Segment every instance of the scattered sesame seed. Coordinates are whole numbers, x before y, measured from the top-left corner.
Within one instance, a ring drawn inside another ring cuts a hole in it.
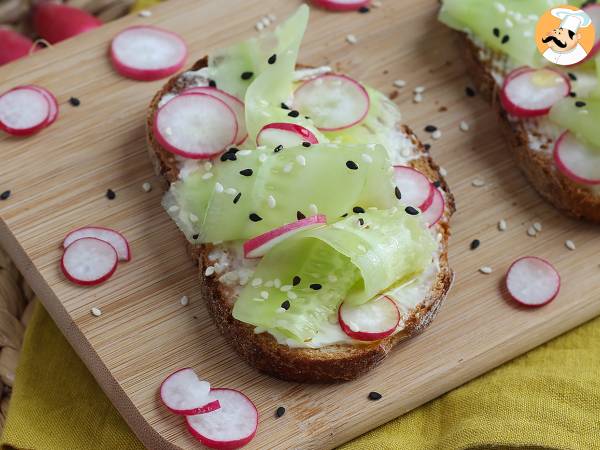
[[[267,199],[267,203],[269,207],[270,208],[272,209],[276,207],[276,200],[273,195],[269,195]]]
[[[424,144],[424,148],[426,151],[430,150],[431,146],[431,144],[427,143]]]
[[[263,281],[262,280],[261,278],[254,278],[251,284],[253,287],[257,287],[261,285]]]
[[[285,110],[290,110],[290,107],[284,102],[283,101],[280,105],[281,108]]]
[[[252,154],[254,152],[251,150],[242,150],[237,152],[237,155],[242,156],[247,156]]]
[[[197,240],[199,238],[199,234],[193,234],[192,237],[193,240]]]
[[[271,24],[271,20],[266,16],[265,15],[262,19],[261,17],[261,21],[265,27],[267,27]]]
[[[303,143],[302,141],[302,146],[307,148],[310,147],[311,147],[311,143],[306,141],[304,141]]]
[[[275,288],[280,288],[281,286],[281,280],[279,278],[275,278],[273,281],[273,284]]]
[[[420,94],[415,94],[413,97],[413,103],[418,103],[422,102],[423,98],[424,97]]]
[[[69,99],[69,103],[73,106],[76,107],[80,106],[81,102],[78,98],[74,97],[72,97]]]
[[[279,307],[275,312],[279,314],[283,313],[287,310],[283,309],[285,308]]]
[[[217,87],[217,84],[215,80],[209,80],[209,86],[212,87]]]
[[[585,107],[587,105],[586,102],[582,101],[576,101],[575,104],[576,107]]]
[[[254,75],[254,73],[249,71],[248,71],[241,73],[241,79],[243,80],[247,80],[251,79]]]
[[[474,97],[476,94],[475,90],[472,87],[468,86],[465,89],[465,94],[469,97]]]
[[[175,205],[173,205],[169,207],[168,211],[173,213],[179,211],[179,206]]]
[[[569,250],[574,251],[576,248],[575,243],[571,240],[566,240],[565,243],[565,245]]]
[[[108,189],[106,192],[106,197],[110,200],[112,200],[116,198],[116,194],[112,189]]]
[[[102,312],[100,308],[96,307],[92,307],[90,311],[93,316],[98,317],[102,315]]]
[[[577,77],[574,73],[570,72],[568,72],[568,75],[571,80],[576,81],[577,81]]]
[[[194,222],[198,222],[199,218],[195,214],[191,213],[190,212],[189,217],[190,221],[196,223]]]
[[[437,180],[432,183],[435,188],[439,188],[441,186],[441,182],[438,180]]]
[[[535,237],[537,233],[537,232],[533,226],[530,226],[527,231],[527,235],[531,237]]]
[[[245,169],[244,169],[239,172],[241,176],[242,175],[248,177],[252,175],[253,174],[253,170],[249,168]]]
[[[242,193],[240,192],[234,197],[233,202],[235,204],[237,204],[239,201],[241,197]],[[251,220],[253,220],[252,217]]]
[[[215,185],[215,191],[218,193],[222,193],[224,190],[224,188],[222,184],[218,182],[216,182]]]
[[[368,399],[372,401],[376,401],[381,399],[382,397],[382,395],[380,393],[373,391],[368,394]]]
[[[410,215],[418,215],[419,213],[419,211],[415,208],[411,206],[407,206],[405,209],[405,212]]]
[[[539,222],[534,222],[532,226],[537,232],[541,232],[542,230],[542,224]]]
[[[435,132],[437,129],[437,127],[433,125],[428,125],[424,127],[424,131],[430,133]]]
[[[232,188],[226,188],[224,191],[226,194],[235,196],[238,192],[236,189]]]
[[[262,31],[264,28],[264,24],[260,21],[255,24],[255,29],[258,31]]]
[[[306,218],[306,217],[301,211],[297,211],[296,215],[297,219],[298,220],[302,220]]]
[[[187,306],[189,303],[189,298],[185,295],[183,296],[182,296],[180,300],[180,304],[183,306]]]
[[[423,86],[418,86],[414,88],[413,92],[416,94],[420,94],[424,93],[425,89],[425,87]]]
[[[282,308],[287,311],[290,307],[291,305],[289,300],[285,300],[281,305],[281,309]]]
[[[275,414],[277,418],[279,418],[283,416],[285,414],[286,410],[283,406],[281,406],[277,408]]]
[[[473,250],[477,249],[480,245],[480,240],[478,239],[474,239],[471,243],[470,245],[470,249]]]
[[[151,191],[152,189],[152,185],[148,182],[144,182],[142,185],[142,190],[147,193]]]
[[[352,208],[353,212],[357,214],[361,214],[365,213],[365,209],[359,206],[356,206]]]
[[[268,64],[272,65],[276,63],[277,59],[277,55],[275,54],[271,55],[267,60]]]
[[[471,181],[473,182],[471,183],[473,187],[481,187],[485,186],[485,181],[479,178],[477,178]]]
[[[208,266],[205,270],[204,275],[208,277],[209,276],[213,275],[215,272],[215,267],[213,266]]]
[[[400,199],[402,198],[400,189],[396,186],[394,191],[395,195],[398,200],[402,200]]]
[[[281,286],[280,290],[283,292],[287,292],[291,290],[292,288],[292,286],[290,285],[284,285],[282,286]]]
[[[274,149],[274,153],[278,153],[284,149],[283,145],[279,144],[281,145],[276,146]]]
[[[262,163],[266,161],[267,157],[267,155],[263,153],[262,152],[259,156],[258,160]]]
[[[11,193],[11,191],[10,190],[6,190],[0,194],[0,200],[6,200],[10,197]]]
[[[351,170],[356,170],[358,169],[358,165],[353,161],[350,160],[346,162],[346,167]]]
[[[312,285],[311,283],[309,287],[314,290],[320,290],[322,287],[322,285],[317,283],[313,283]]]
[[[491,267],[487,266],[483,266],[479,268],[479,272],[483,274],[490,274],[494,271],[493,270]]]
[[[448,174],[447,170],[443,167],[440,167],[439,170],[440,175],[444,177],[446,177]]]
[[[398,79],[393,82],[393,85],[398,88],[402,88],[406,86],[406,81],[401,79]]]
[[[368,13],[370,11],[369,7],[365,6],[361,6],[358,10],[359,13]]]
[[[138,16],[140,17],[144,17],[144,18],[152,16],[152,12],[149,10],[142,10],[138,12]]]
[[[357,37],[353,34],[348,34],[346,37],[346,41],[350,44],[354,45],[358,43],[358,41]]]
[[[465,132],[469,131],[470,127],[468,123],[467,122],[463,120],[464,121],[461,121],[459,125],[459,129],[464,132]]]
[[[431,134],[432,139],[437,140],[441,138],[442,134],[440,130],[439,129],[435,131]]]
[[[201,177],[203,180],[207,180],[213,177],[213,173],[211,172],[207,172]]]
[[[284,173],[289,173],[291,172],[293,168],[293,164],[292,163],[288,163],[284,165],[283,170]]]
[[[318,209],[316,205],[311,203],[308,207],[311,214],[313,215],[317,215],[318,213]]]
[[[296,118],[299,116],[299,112],[295,110],[293,110],[288,113],[288,115],[289,117]]]
[[[257,222],[262,221],[262,217],[255,213],[251,213],[249,216],[249,219],[253,222]],[[240,195],[242,194],[237,194]],[[236,198],[238,198],[237,196]],[[234,201],[235,203],[235,200]]]
[[[275,14],[271,13],[267,14],[267,16],[271,22],[275,22],[277,18]]]
[[[495,37],[499,37],[500,35],[500,30],[497,28],[493,28],[493,33]]]
[[[306,158],[302,155],[297,155],[296,158],[296,160],[300,166],[306,166]]]
[[[292,282],[293,286],[297,286],[301,281],[301,278],[298,276],[294,276],[293,280]]]
[[[504,35],[501,41],[502,44],[507,44],[505,43],[509,42],[509,38],[510,39],[509,35]]]
[[[265,300],[269,298],[269,294],[268,292],[263,290],[260,294],[261,298],[265,299]]]
[[[506,220],[502,219],[498,222],[498,230],[501,231],[506,231],[507,229],[507,224]]]

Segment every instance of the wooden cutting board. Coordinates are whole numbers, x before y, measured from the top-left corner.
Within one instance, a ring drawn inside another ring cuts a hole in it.
[[[0,137],[0,191],[12,190],[10,199],[0,202],[0,239],[68,339],[140,439],[150,448],[190,448],[199,446],[187,433],[180,418],[171,415],[158,402],[157,389],[162,379],[175,368],[191,366],[214,385],[242,389],[257,405],[261,415],[258,435],[249,448],[264,449],[296,448],[315,449],[331,448],[381,424],[600,314],[599,228],[567,219],[554,211],[533,192],[511,162],[492,113],[482,100],[465,96],[464,89],[469,83],[453,34],[436,21],[437,1],[390,1],[366,14],[313,12],[300,60],[311,65],[336,64],[341,70],[390,94],[396,78],[408,82],[396,98],[407,122],[432,148],[432,154],[445,168],[459,208],[452,222],[451,262],[456,272],[456,283],[435,323],[422,335],[398,347],[382,366],[355,382],[332,386],[310,386],[283,382],[257,373],[238,358],[211,323],[198,289],[196,268],[186,255],[180,234],[160,205],[161,192],[146,154],[144,120],[148,103],[162,82],[142,83],[121,78],[113,72],[106,57],[108,42],[117,31],[131,24],[153,23],[182,34],[190,45],[190,62],[215,49],[255,34],[254,23],[270,11],[280,19],[291,13],[300,0],[243,0],[216,1],[180,0],[163,3],[147,18],[131,16],[0,69],[0,92],[19,84],[36,83],[53,90],[61,104],[61,117],[52,127],[35,136],[22,139]],[[60,244],[67,231],[91,223],[120,229],[131,241],[134,261],[120,265],[111,281],[94,288],[79,288],[66,281],[59,270]],[[539,310],[523,309],[508,302],[501,286],[504,273],[511,261],[528,253],[552,260],[564,279],[558,300]],[[440,127],[443,138],[434,142],[422,129],[428,123]],[[422,104],[412,104],[412,89],[419,84],[426,88]],[[542,222],[544,229],[535,239],[525,233],[532,221]],[[384,394],[378,403],[366,400],[372,389]],[[509,223],[507,232],[498,232],[496,223],[504,217]],[[469,243],[477,237],[482,243],[480,249],[469,251]],[[284,404],[286,415],[276,420],[274,410]],[[495,269],[489,276],[477,272],[485,264]],[[346,42],[346,34],[354,34],[359,42],[354,46]],[[563,244],[572,238],[578,249],[570,252]],[[468,133],[458,130],[461,119],[471,125]],[[155,188],[146,194],[140,186],[149,180]],[[82,101],[76,109],[67,102],[72,95]],[[118,194],[110,202],[104,194],[109,187]],[[101,307],[102,317],[92,317],[90,308]],[[475,177],[485,181],[484,187],[472,187]],[[179,304],[182,294],[190,298],[189,306]]]

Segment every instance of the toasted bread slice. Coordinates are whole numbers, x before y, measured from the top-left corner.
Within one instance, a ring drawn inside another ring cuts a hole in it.
[[[468,72],[482,96],[489,102],[496,111],[509,144],[510,150],[519,168],[540,195],[555,207],[570,216],[600,223],[600,189],[578,184],[557,170],[553,158],[554,143],[561,131],[543,118],[518,119],[510,116],[504,111],[500,101],[501,80],[513,69],[506,55],[492,51],[477,44],[466,33],[460,33],[461,44],[465,50]]]
[[[321,383],[346,381],[353,379],[375,367],[397,343],[419,333],[429,325],[438,311],[451,286],[453,274],[448,265],[447,248],[449,233],[448,219],[454,211],[454,199],[436,164],[432,160],[414,134],[406,126],[398,125],[399,129],[413,142],[421,156],[410,163],[434,181],[438,180],[444,192],[447,206],[444,218],[436,225],[440,243],[439,268],[429,292],[421,302],[404,317],[405,328],[384,340],[371,343],[333,345],[317,348],[294,348],[279,344],[273,336],[265,332],[259,334],[255,333],[255,327],[236,320],[232,317],[232,310],[237,294],[234,288],[215,277],[204,277],[205,268],[212,264],[210,254],[216,247],[212,245],[188,245],[190,255],[199,264],[201,289],[209,310],[219,330],[247,362],[258,370],[288,381]],[[153,119],[161,98],[168,93],[177,93],[186,87],[187,78],[175,75],[155,96],[150,105],[147,117],[149,150],[156,172],[165,178],[167,185],[177,180],[179,171],[175,157],[160,146],[153,134]],[[195,63],[191,70],[198,70],[208,65],[206,57]]]

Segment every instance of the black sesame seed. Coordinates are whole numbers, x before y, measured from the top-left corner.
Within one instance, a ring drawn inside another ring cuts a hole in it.
[[[576,101],[575,104],[576,107],[585,107],[587,105],[586,102],[582,101]]]
[[[477,249],[480,245],[480,240],[476,239],[474,239],[470,244],[470,249],[473,250]]]
[[[424,144],[424,148],[427,152],[431,147],[431,144],[427,143]]]
[[[504,35],[501,41],[502,44],[506,44],[509,40],[510,39],[509,35]]]
[[[283,310],[287,310],[289,309],[291,305],[289,301],[290,300],[286,300],[281,304],[281,308],[285,309]]]
[[[348,216],[348,213],[346,213],[341,216],[343,218],[344,218]]]
[[[192,235],[193,240],[197,240],[199,238],[199,234],[196,234]]]
[[[217,85],[216,81],[212,80],[209,80],[209,86],[215,88],[213,87],[217,87]]]
[[[368,394],[368,399],[374,401],[380,400],[382,397],[382,395],[380,393],[373,391]]]
[[[108,189],[106,192],[106,197],[110,200],[112,200],[116,198],[116,194],[112,189]]]
[[[281,406],[277,408],[275,414],[277,418],[279,418],[283,416],[285,414],[286,410],[283,406]]]
[[[275,147],[274,152],[275,153],[277,153],[284,149],[283,145],[277,145],[279,146]]]
[[[472,87],[468,86],[465,89],[465,94],[470,97],[474,97],[476,94],[475,90]]]
[[[225,152],[227,153],[222,154],[220,158],[220,160],[224,162],[230,160],[230,161],[234,161],[237,160],[237,155],[236,157],[235,153]]]
[[[361,214],[365,213],[365,209],[359,206],[355,206],[357,207],[353,207],[353,212],[357,214]]]
[[[239,172],[242,175],[248,177],[252,175],[253,174],[253,170],[249,168],[248,169],[244,169]]]
[[[306,217],[301,211],[297,211],[296,217],[297,215],[297,220],[301,220],[306,218]]]
[[[235,204],[237,204],[241,197],[242,193],[241,192],[239,193],[234,197],[233,202]]]
[[[72,106],[76,107],[80,106],[81,103],[79,99],[75,97],[71,97],[69,100],[69,102]]]
[[[296,286],[301,282],[301,278],[298,276],[294,276],[292,281],[292,285],[295,286]]]
[[[307,148],[310,147],[311,147],[311,143],[310,142],[306,142],[306,141],[302,143],[302,146]]]
[[[439,188],[441,185],[441,181],[437,180],[433,182],[433,186],[437,188]]]
[[[436,131],[437,129],[437,127],[433,125],[428,125],[423,129],[427,132],[432,133]]]
[[[247,80],[251,79],[254,75],[254,73],[249,71],[248,71],[241,73],[241,79],[243,80]]]
[[[277,60],[277,56],[275,53],[268,58],[268,64],[275,64],[275,63]]]
[[[418,215],[419,213],[419,211],[415,208],[411,206],[409,206],[405,208],[405,212],[410,215]]]
[[[577,81],[577,77],[574,73],[570,72],[568,72],[568,75],[571,80],[576,81]]]
[[[370,10],[367,6],[363,6],[358,9],[358,12],[364,14],[364,13],[368,13]]]
[[[313,283],[312,285],[311,283],[309,287],[314,290],[320,290],[322,287],[322,285],[317,283]]]
[[[364,226],[364,221],[361,217],[360,219],[359,217],[358,222],[360,226]]]
[[[347,169],[348,168],[352,170],[356,170],[358,169],[358,165],[353,161],[350,160],[346,162]]]
[[[499,37],[500,35],[500,30],[497,28],[493,28],[493,33],[495,37]]]
[[[299,116],[299,112],[295,110],[293,110],[288,113],[288,115],[289,117],[296,118]]]
[[[6,200],[10,197],[11,193],[11,191],[10,190],[6,190],[0,194],[0,200]]]
[[[262,217],[255,213],[251,213],[249,216],[249,219],[253,222],[258,222],[262,220]]]
[[[280,106],[281,106],[282,109],[286,110],[290,110],[290,107],[288,105],[283,102],[282,102]]]
[[[574,98],[575,97],[577,96],[576,92],[571,92],[570,91],[569,96]]]
[[[401,197],[401,193],[400,189],[396,186],[394,192],[397,199],[400,200],[402,196]]]
[[[306,118],[304,119],[310,120],[312,119],[308,116],[303,116]]]

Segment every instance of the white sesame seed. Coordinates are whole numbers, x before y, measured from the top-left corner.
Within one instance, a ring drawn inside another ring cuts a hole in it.
[[[417,94],[421,94],[425,91],[425,87],[423,86],[418,86],[414,88],[414,93]]]
[[[280,288],[281,286],[281,280],[277,278],[273,280],[273,284],[275,288]]]
[[[338,279],[334,274],[329,274],[328,276],[328,280],[331,282],[335,282],[339,280]]]
[[[401,79],[398,79],[393,82],[393,85],[398,88],[402,88],[406,86],[406,81]]]
[[[287,292],[291,290],[292,288],[292,286],[290,285],[284,285],[282,286],[281,286],[280,290],[283,292]]]
[[[437,129],[431,135],[432,139],[437,140],[441,138],[442,134],[441,130]]]
[[[462,122],[461,120],[459,127],[461,131],[465,132],[469,131],[470,128],[468,123],[467,122],[463,120]]]
[[[297,293],[296,295],[293,291],[289,291],[287,292],[288,298],[292,300],[297,299]]]
[[[365,161],[367,163],[371,163],[373,162],[373,158],[369,155],[365,153],[363,153],[362,156],[363,161]]]
[[[269,294],[268,292],[263,290],[264,291],[261,291],[260,295],[264,300],[265,298],[265,300],[269,298]]]
[[[210,171],[212,169],[213,165],[210,161],[208,161],[204,163],[203,166],[206,171]]]
[[[477,178],[471,181],[473,182],[471,183],[473,187],[482,187],[485,185],[485,181],[481,179]]]
[[[251,154],[252,152],[252,150],[241,150],[236,153],[236,155],[241,156],[247,156]]]
[[[537,232],[541,232],[542,230],[542,224],[539,222],[534,222],[532,226]]]
[[[222,193],[224,190],[224,188],[222,184],[218,182],[216,182],[215,185],[215,191],[219,193]]]
[[[505,23],[507,27],[508,28],[512,28],[514,25],[512,21],[508,18],[505,19]]]
[[[212,172],[209,172],[205,173],[202,177],[203,180],[207,180],[213,177],[213,173]]]
[[[297,155],[296,160],[300,166],[306,166],[306,160],[304,156],[302,155]]]
[[[446,177],[448,174],[447,170],[443,167],[440,167],[439,170],[440,175],[444,177]]]
[[[311,203],[308,207],[311,214],[313,215],[317,215],[318,213],[318,209],[316,205]]]
[[[420,94],[415,94],[413,98],[413,103],[418,103],[422,102],[423,98],[424,97]]]
[[[348,34],[346,37],[346,41],[350,44],[355,45],[353,44],[357,44],[358,40],[356,36],[353,34]]]
[[[225,193],[233,196],[237,195],[238,191],[236,189],[232,188],[226,188],[224,191]]]
[[[267,155],[263,153],[261,155],[260,153],[258,160],[260,160],[258,161],[262,163],[267,160]]]
[[[141,17],[148,17],[152,16],[152,12],[148,10],[142,10],[138,12],[138,16]]]
[[[360,251],[364,253],[368,250],[362,245],[358,245],[357,248]]]
[[[173,213],[179,211],[179,206],[175,205],[173,205],[169,207],[168,211]]]
[[[208,277],[209,276],[213,275],[215,272],[215,267],[213,266],[208,266],[205,270],[204,275]]]
[[[185,295],[183,296],[182,296],[180,300],[180,304],[183,306],[187,306],[189,303],[189,298]]]
[[[285,312],[286,311],[283,307],[279,307],[276,311],[276,313],[280,314]]]
[[[253,298],[253,301],[258,302],[264,302],[264,299],[260,298]]]
[[[479,268],[479,272],[483,274],[491,274],[493,270],[491,267],[487,266],[483,266]]]
[[[571,240],[566,240],[565,242],[565,246],[570,250],[572,251],[576,249],[576,247],[573,241]]]
[[[189,217],[190,221],[196,223],[194,222],[198,222],[199,218],[195,214],[191,213],[190,212]]]
[[[283,168],[283,172],[285,173],[289,173],[291,172],[293,168],[293,164],[291,163],[287,163]]]
[[[255,29],[258,31],[262,31],[264,28],[264,24],[260,21],[255,24]]]
[[[499,2],[494,2],[494,6],[497,10],[497,11],[501,13],[505,13],[506,12],[506,8],[505,5]]]
[[[527,231],[528,236],[533,237],[535,237],[537,234],[537,232],[533,226],[530,226]]]
[[[271,20],[266,16],[262,18],[261,21],[265,27],[267,27],[271,24]]]
[[[260,286],[262,283],[263,282],[261,278],[254,278],[252,281],[251,286],[256,287]]]
[[[269,195],[267,199],[268,206],[272,209],[276,207],[276,200],[273,195]]]
[[[506,231],[507,229],[507,224],[506,220],[502,219],[498,222],[498,230],[501,231]]]
[[[100,308],[96,307],[92,307],[91,310],[91,314],[96,317],[98,317],[102,315],[102,312]]]
[[[169,136],[173,135],[172,134],[172,129],[169,127],[168,126],[165,130],[165,134]]]

